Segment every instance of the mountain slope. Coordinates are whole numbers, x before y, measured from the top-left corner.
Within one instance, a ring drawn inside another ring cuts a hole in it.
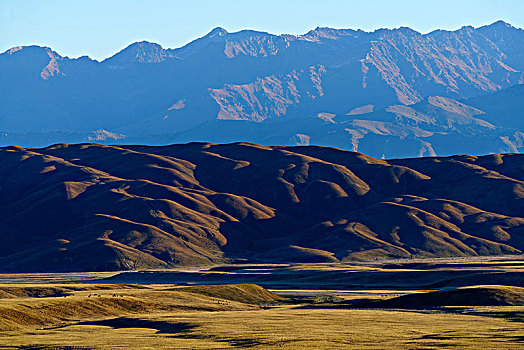
[[[459,153],[486,154],[497,152],[519,152],[523,150],[523,129],[498,126],[498,118],[503,119],[503,114],[498,112],[496,101],[508,101],[508,106],[518,106],[519,102],[520,85],[494,94],[460,101],[438,96],[431,96],[415,104],[409,106],[396,104],[378,111],[358,110],[348,114],[337,115],[330,113],[323,113],[280,120],[270,120],[256,124],[244,121],[226,121],[220,120],[201,124],[196,127],[176,134],[125,140],[130,143],[164,144],[196,141],[227,142],[246,141],[271,145],[324,145],[362,152],[374,157],[384,158],[447,155]],[[509,119],[506,125],[512,123],[517,126],[519,122],[518,114],[515,108],[507,107],[505,116]]]
[[[524,40],[523,30],[499,22],[480,28],[464,27],[455,31],[437,31],[424,35],[408,28],[383,29],[372,32],[357,30],[318,28],[303,35],[277,35],[247,30],[231,34],[218,27],[205,36],[177,49],[164,49],[160,45],[148,42],[134,43],[108,59],[98,62],[86,57],[75,59],[61,56],[49,48],[35,47],[19,47],[0,54],[0,130],[10,133],[45,132],[90,132],[101,129],[133,136],[138,136],[180,132],[204,122],[218,119],[259,121],[287,116],[312,115],[322,112],[345,114],[365,106],[378,110],[396,104],[411,105],[431,96],[459,99],[497,91],[523,82],[524,63],[520,48]]]
[[[142,146],[106,146],[94,144],[67,145],[62,144],[40,149],[9,147],[1,149],[0,188],[2,229],[0,233],[0,266],[6,271],[107,270],[218,263],[238,259],[277,262],[315,262],[384,257],[437,256],[461,256],[521,253],[524,249],[524,169],[521,155],[460,156],[434,158],[379,160],[358,153],[323,147],[270,147],[247,143],[227,144],[193,143],[160,147]]]
[[[491,94],[475,97],[467,100],[467,103],[480,109],[486,112],[484,119],[503,127],[511,129],[524,130],[524,120],[523,116],[524,112],[524,85],[517,85],[510,88]]]

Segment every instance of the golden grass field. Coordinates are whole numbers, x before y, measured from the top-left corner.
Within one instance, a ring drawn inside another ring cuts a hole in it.
[[[523,283],[524,261],[521,256],[508,257],[387,261],[349,264],[272,264],[237,265],[114,273],[0,274],[0,349],[235,349],[239,348],[264,349],[524,349],[524,292]]]
[[[483,349],[522,349],[524,345],[524,323],[505,318],[475,315],[475,308],[463,309],[470,314],[449,313],[438,311],[327,308],[321,304],[292,303],[256,285],[242,285],[175,287],[171,285],[158,285],[150,286],[65,283],[61,284],[6,284],[0,286],[0,349],[230,349],[246,347],[256,349],[408,349],[461,348],[476,349],[481,345]],[[500,307],[483,307],[478,310],[482,314],[509,309]],[[524,314],[524,307],[511,307],[512,311]]]
[[[88,322],[55,328],[28,329],[1,333],[3,348],[33,348],[52,349],[66,346],[82,348],[203,349],[231,349],[245,346],[255,349],[386,349],[432,349],[437,347],[478,349],[481,343],[483,349],[522,349],[523,344],[522,325],[505,320],[477,316],[438,314],[426,314],[410,312],[363,310],[312,310],[272,309],[251,311],[224,311],[210,312],[202,311],[165,313],[146,315],[142,314],[110,319],[104,323]]]

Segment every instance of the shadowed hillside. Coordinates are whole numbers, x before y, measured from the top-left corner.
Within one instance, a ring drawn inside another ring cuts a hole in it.
[[[9,147],[0,149],[0,240],[0,265],[3,271],[125,270],[219,263],[243,259],[262,262],[327,262],[395,257],[419,257],[518,254],[524,250],[524,155],[459,156],[435,158],[380,160],[358,153],[323,147],[270,147],[247,143],[223,144],[192,143],[160,147],[144,146],[106,146],[94,144],[67,145],[62,144],[40,149]]]
[[[524,305],[524,288],[503,286],[476,286],[474,287],[459,288],[454,290],[440,291],[407,295],[385,300],[367,304],[373,307],[398,308],[423,308],[449,306],[476,306],[480,305],[501,306],[519,306]]]

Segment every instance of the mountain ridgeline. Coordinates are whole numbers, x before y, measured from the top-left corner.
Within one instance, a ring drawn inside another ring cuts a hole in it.
[[[192,141],[232,142],[249,141],[266,144],[297,145],[318,144],[363,152],[376,157],[393,157],[474,153],[520,152],[524,146],[522,109],[524,74],[524,31],[500,21],[480,28],[464,27],[455,31],[438,30],[425,35],[405,27],[367,32],[360,30],[317,28],[303,35],[276,35],[248,30],[232,33],[220,28],[180,48],[169,50],[150,42],[134,43],[108,59],[98,62],[86,56],[74,59],[62,56],[48,48],[34,46],[13,48],[0,55],[0,143],[34,146],[63,142],[89,142],[165,144]]]
[[[143,269],[231,262],[329,262],[391,258],[471,256],[484,255],[521,254],[524,250],[524,155],[515,154],[378,160],[360,153],[318,146],[272,147],[246,143],[227,144],[191,143],[186,145],[154,146],[108,146],[96,144],[60,144],[45,148],[6,147],[0,149],[0,265],[2,271],[70,271]]]

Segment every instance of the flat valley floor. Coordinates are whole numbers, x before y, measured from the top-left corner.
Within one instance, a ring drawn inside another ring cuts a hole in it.
[[[254,265],[215,266],[210,268],[110,273],[0,275],[0,349],[233,349],[240,348],[263,349],[418,349],[452,348],[457,349],[524,349],[523,256],[515,257],[398,261],[346,264]],[[467,304],[482,304],[484,299],[488,305],[452,305],[462,300]],[[444,303],[435,295],[447,293]]]

